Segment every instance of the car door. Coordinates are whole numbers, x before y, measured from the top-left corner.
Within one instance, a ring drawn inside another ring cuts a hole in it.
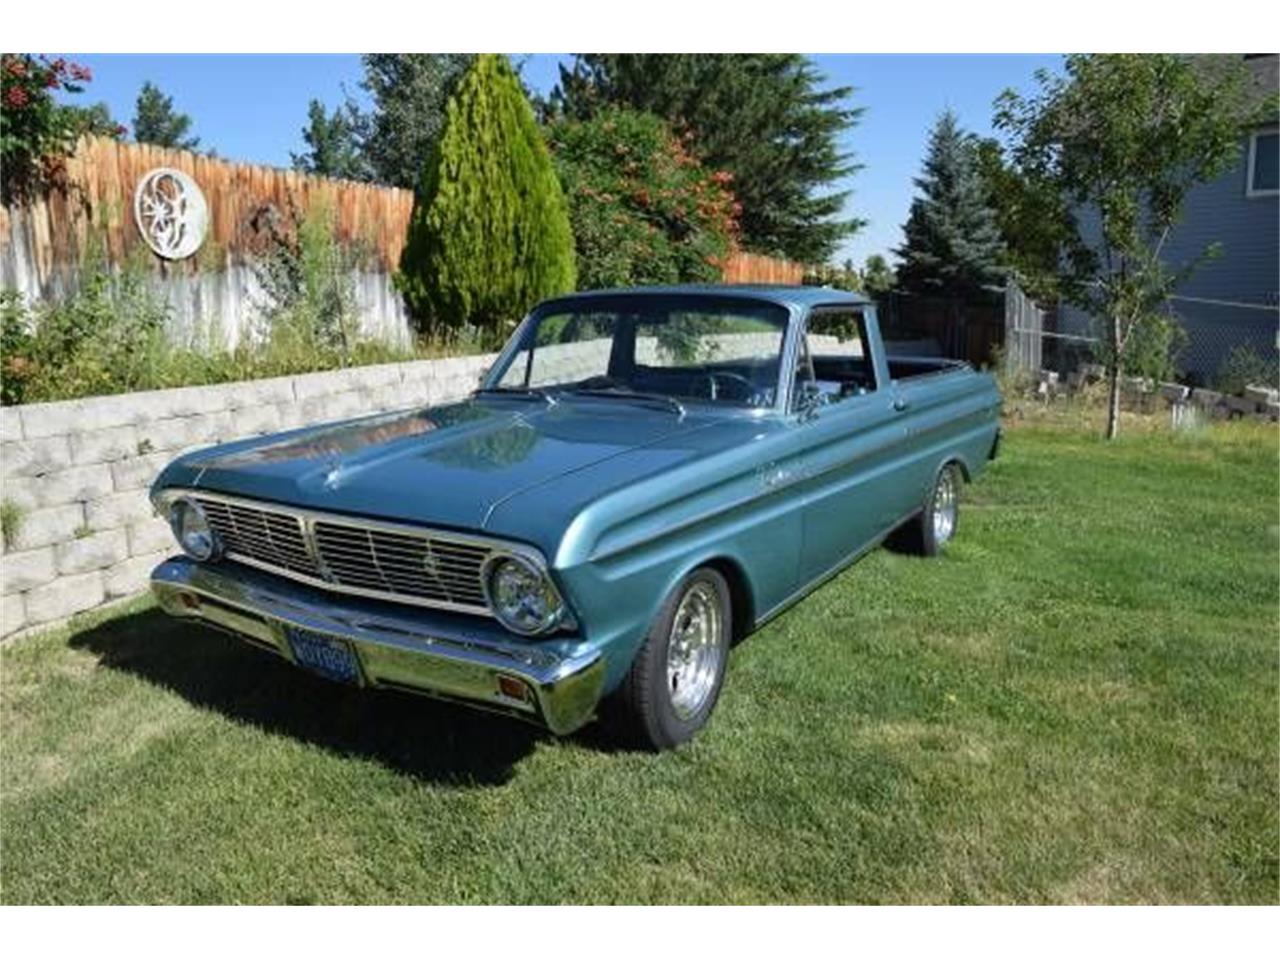
[[[898,469],[904,436],[902,413],[875,333],[873,307],[845,307],[813,309],[797,354],[796,382],[792,394],[795,429],[802,442],[805,474],[800,571],[802,583],[819,577],[877,538],[905,515],[917,497],[904,487]]]

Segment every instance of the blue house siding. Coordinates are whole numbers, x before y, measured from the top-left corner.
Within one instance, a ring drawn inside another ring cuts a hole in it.
[[[1177,298],[1168,305],[1189,336],[1187,346],[1177,364],[1189,379],[1202,384],[1211,381],[1232,349],[1238,345],[1250,345],[1262,358],[1277,361],[1277,336],[1280,331],[1280,314],[1275,309],[1280,301],[1280,196],[1247,196],[1247,154],[1242,152],[1241,162],[1225,174],[1190,191],[1180,221],[1166,242],[1164,260],[1174,268],[1195,259],[1210,243],[1219,245],[1219,256],[1202,263],[1177,290]],[[1102,331],[1087,314],[1064,304],[1060,314],[1059,328],[1066,333],[1096,335]],[[1183,297],[1254,305],[1250,307],[1198,303]]]
[[[1216,180],[1196,187],[1188,195],[1181,221],[1172,233],[1166,246],[1166,263],[1176,265],[1192,259],[1209,244],[1216,243],[1221,247],[1220,256],[1203,264],[1177,291],[1182,296],[1218,299],[1276,306],[1280,279],[1280,195],[1247,196],[1247,158],[1243,152],[1240,164]]]
[[[1188,196],[1182,220],[1169,239],[1165,260],[1173,267],[1191,260],[1210,243],[1219,244],[1219,256],[1202,264],[1177,290],[1178,296],[1252,305],[1232,307],[1175,299],[1169,306],[1187,331],[1189,344],[1180,361],[1184,370],[1199,381],[1210,381],[1234,346],[1249,345],[1263,358],[1275,361],[1280,314],[1275,309],[1280,301],[1280,196],[1247,196],[1247,153],[1242,153],[1242,163],[1220,178],[1195,189]]]

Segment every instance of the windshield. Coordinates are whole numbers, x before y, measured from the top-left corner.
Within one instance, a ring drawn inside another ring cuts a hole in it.
[[[522,329],[517,347],[487,381],[489,389],[640,396],[754,408],[772,407],[775,403],[780,362],[788,312],[778,305],[742,299],[701,296],[631,296],[582,300],[540,308]]]

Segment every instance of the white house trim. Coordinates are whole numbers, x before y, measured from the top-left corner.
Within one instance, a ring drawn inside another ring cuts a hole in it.
[[[1247,152],[1246,186],[1246,197],[1258,197],[1275,196],[1280,193],[1280,189],[1275,188],[1260,190],[1255,190],[1253,186],[1257,141],[1259,136],[1274,135],[1280,132],[1280,127],[1271,126],[1253,131],[1250,135]]]

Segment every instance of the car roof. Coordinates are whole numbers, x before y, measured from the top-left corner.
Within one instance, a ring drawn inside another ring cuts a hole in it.
[[[744,297],[791,307],[809,307],[820,304],[871,304],[872,300],[862,294],[824,287],[765,284],[684,284],[680,285],[659,285],[583,291],[554,298],[548,302],[563,304],[577,300],[604,296],[615,297],[674,296],[679,295]]]

